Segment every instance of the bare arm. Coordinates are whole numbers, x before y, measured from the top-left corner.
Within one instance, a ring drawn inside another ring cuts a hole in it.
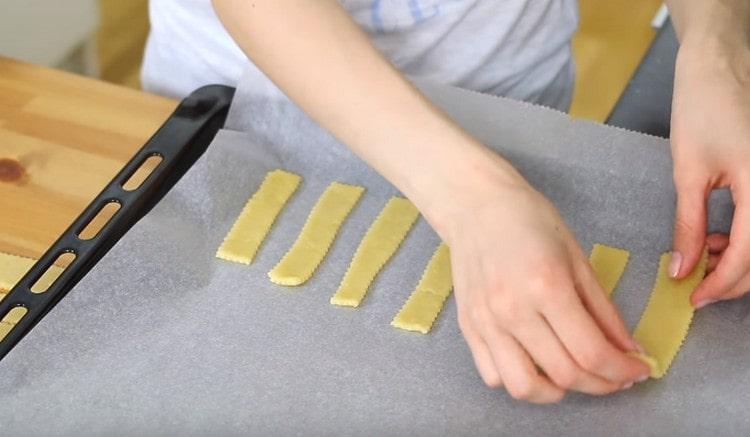
[[[520,177],[514,169],[495,154],[491,153],[424,98],[371,44],[368,37],[351,19],[346,11],[335,0],[255,0],[214,0],[215,7],[226,27],[253,61],[288,95],[316,120],[399,188],[426,213],[435,209],[431,197],[432,191],[444,189],[447,175],[485,173],[499,182],[517,184]],[[428,168],[433,171],[414,171],[421,168]]]
[[[709,275],[692,296],[692,303],[699,308],[715,301],[738,297],[750,290],[750,165],[750,0],[669,0],[668,4],[681,44],[677,59],[672,117],[672,150],[675,164],[674,177],[678,193],[677,217],[675,225],[673,272],[678,277],[686,276],[695,266],[706,244],[709,250]],[[731,236],[715,234],[706,236],[706,199],[711,189],[730,186],[736,207]]]
[[[747,44],[750,30],[750,3],[746,0],[666,0],[668,7],[679,38],[682,43],[714,43],[732,45]]]
[[[536,402],[558,401],[568,389],[597,394],[613,392],[648,374],[648,368],[623,352],[637,348],[617,312],[602,291],[576,241],[550,203],[528,185],[508,162],[496,155],[454,123],[420,94],[375,48],[336,0],[213,0],[221,20],[248,56],[294,101],[413,200],[440,235],[450,246],[459,322],[481,376],[490,387],[504,386],[515,397]]]

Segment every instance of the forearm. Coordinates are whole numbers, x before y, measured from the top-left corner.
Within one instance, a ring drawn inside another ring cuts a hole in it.
[[[472,176],[493,178],[500,182],[517,183],[520,177],[511,166],[486,148],[455,124],[442,112],[425,99],[372,45],[367,36],[351,19],[345,10],[334,0],[214,0],[215,9],[225,26],[252,61],[293,100],[321,125],[326,128],[399,188],[428,214],[437,208],[435,193],[461,189],[457,184]]]
[[[719,46],[747,46],[750,42],[750,0],[666,0],[667,5],[681,43],[709,48],[715,48]]]

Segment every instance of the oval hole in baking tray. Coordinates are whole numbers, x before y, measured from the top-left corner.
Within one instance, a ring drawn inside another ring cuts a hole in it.
[[[16,306],[9,311],[0,321],[0,341],[4,339],[12,330],[19,321],[25,316],[28,311],[25,307],[20,306]]]
[[[36,281],[31,288],[31,292],[38,294],[46,292],[50,287],[65,270],[76,258],[76,254],[72,252],[65,252],[60,255],[55,260]]]
[[[110,200],[102,206],[99,211],[77,235],[81,240],[89,240],[97,236],[98,234],[111,219],[121,208],[119,201],[115,200]]]
[[[162,155],[154,154],[145,159],[122,186],[125,191],[133,191],[139,188],[148,178],[163,160]]]

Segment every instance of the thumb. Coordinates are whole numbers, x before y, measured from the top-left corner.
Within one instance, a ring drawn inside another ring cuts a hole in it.
[[[690,274],[700,259],[704,250],[706,235],[707,196],[710,188],[707,183],[693,177],[691,181],[676,180],[677,194],[677,205],[674,229],[673,250],[672,257],[669,268],[670,275],[675,278],[683,278]]]

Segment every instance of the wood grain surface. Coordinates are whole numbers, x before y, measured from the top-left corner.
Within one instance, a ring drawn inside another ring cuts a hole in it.
[[[168,117],[178,102],[169,99],[79,76],[0,57],[0,252],[36,258],[41,256],[56,239]]]

